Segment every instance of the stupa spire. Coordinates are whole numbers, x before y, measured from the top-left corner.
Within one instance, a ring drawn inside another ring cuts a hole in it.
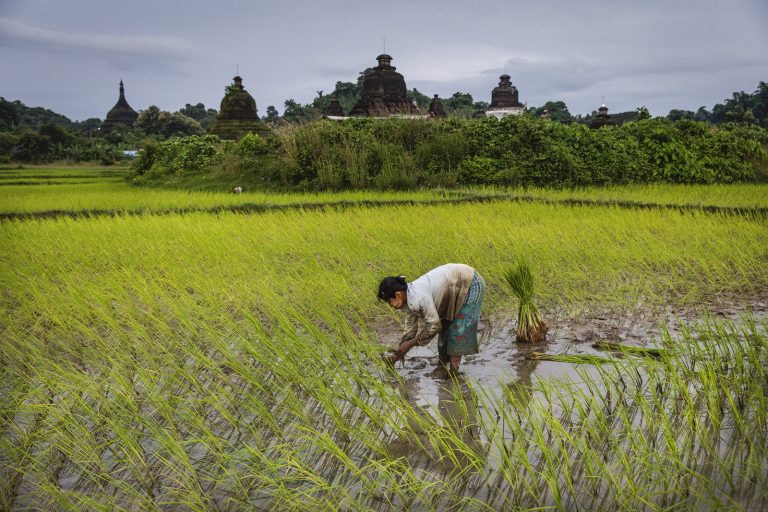
[[[135,122],[138,117],[138,113],[133,110],[127,102],[125,98],[124,88],[124,84],[122,80],[120,80],[119,87],[119,97],[117,102],[113,108],[108,112],[105,120],[101,128],[101,133],[110,133],[114,126],[118,124],[131,125]]]

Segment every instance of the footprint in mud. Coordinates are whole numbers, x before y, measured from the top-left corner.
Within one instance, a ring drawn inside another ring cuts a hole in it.
[[[427,361],[420,359],[409,359],[403,363],[403,368],[410,370],[419,369],[417,370],[423,369],[428,365]]]

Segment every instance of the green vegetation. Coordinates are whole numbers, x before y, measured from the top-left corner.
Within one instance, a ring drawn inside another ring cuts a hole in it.
[[[752,94],[742,91],[733,93],[731,98],[727,99],[723,103],[719,103],[714,106],[711,112],[702,106],[695,112],[677,109],[672,109],[667,117],[671,120],[686,120],[707,121],[714,124],[733,122],[745,124],[756,124],[768,129],[768,83],[760,81],[756,89]]]
[[[81,122],[73,121],[62,115],[40,107],[29,107],[18,101],[7,101],[0,96],[0,164],[15,162],[30,164],[57,162],[66,163],[97,162],[103,165],[110,165],[125,159],[122,150],[129,149],[133,150],[172,136],[201,134],[216,115],[216,110],[206,109],[201,102],[193,106],[188,104],[177,112],[160,111],[158,107],[152,106],[141,112],[135,127],[118,125],[107,135],[100,134],[101,120],[95,117]]]
[[[207,211],[225,210],[258,211],[282,206],[308,207],[321,205],[332,206],[355,204],[368,205],[487,200],[578,204],[680,206],[695,209],[720,208],[760,213],[768,209],[768,186],[741,184],[719,185],[674,185],[658,184],[564,189],[477,187],[452,190],[430,189],[409,192],[371,191],[276,193],[249,189],[246,185],[244,194],[231,194],[231,188],[248,183],[243,176],[205,175],[210,181],[203,181],[199,175],[174,176],[172,180],[152,182],[173,186],[173,190],[155,187],[136,187],[125,181],[128,169],[115,166],[65,167],[33,167],[0,169],[0,214],[56,212],[89,214],[150,212],[163,213],[194,210]]]
[[[175,176],[196,174],[202,180],[236,175],[248,187],[311,190],[376,189],[383,190],[482,185],[563,187],[641,183],[729,183],[768,179],[768,131],[754,126],[729,125],[717,128],[690,121],[672,122],[657,118],[593,131],[580,124],[565,125],[524,115],[474,120],[355,119],[342,122],[320,121],[293,126],[285,125],[275,131],[275,136],[264,139],[254,135],[237,143],[224,142],[210,136],[173,139],[148,147],[134,164],[136,181],[167,181]]]
[[[449,381],[439,408],[425,408],[403,392],[380,362],[376,326],[397,317],[373,298],[378,279],[395,271],[415,275],[446,261],[470,261],[488,280],[487,314],[509,317],[515,306],[503,279],[508,263],[526,256],[537,271],[537,294],[544,313],[574,315],[612,310],[627,314],[670,306],[715,304],[724,296],[760,295],[768,288],[768,228],[763,217],[641,209],[501,201],[447,205],[400,205],[273,211],[249,215],[228,212],[0,221],[0,509],[131,510],[185,509],[358,510],[427,509],[485,510],[547,508],[566,510],[709,509],[758,510],[768,505],[765,383],[768,378],[768,324],[746,317],[740,323],[705,321],[652,341],[665,351],[661,360],[627,357],[599,365],[579,366],[578,379],[539,379],[488,387]],[[0,187],[3,209],[77,203],[73,190],[92,190],[91,209],[251,200],[271,203],[370,198],[380,194],[232,195],[147,189],[110,183]],[[703,202],[762,204],[765,187],[737,185],[697,193]],[[685,201],[690,186],[607,189],[606,194]],[[96,180],[105,169],[63,169],[62,178],[93,173]],[[385,199],[438,197],[437,193],[384,193]],[[9,174],[57,174],[50,169],[10,170]],[[31,194],[26,203],[7,204],[26,190]],[[537,190],[542,195],[566,192]]]

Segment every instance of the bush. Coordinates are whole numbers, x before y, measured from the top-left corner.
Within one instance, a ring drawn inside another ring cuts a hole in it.
[[[716,128],[704,123],[687,120],[650,119],[592,130],[581,124],[564,125],[524,114],[502,118],[427,120],[401,119],[352,119],[342,122],[323,120],[276,128],[275,137],[265,138],[250,133],[238,143],[225,143],[212,136],[177,138],[145,147],[143,155],[134,162],[135,173],[174,174],[197,172],[218,167],[223,174],[252,173],[262,183],[306,190],[329,189],[398,189],[425,186],[485,185],[528,185],[562,187],[650,182],[657,181],[676,183],[724,183],[755,180],[759,172],[766,176],[766,151],[768,130],[753,126],[722,125]]]
[[[179,175],[190,172],[194,173],[209,169],[222,160],[224,145],[219,137],[212,135],[176,137],[160,142],[148,144],[134,161],[132,167],[134,173],[139,175],[150,173],[157,176],[172,174]]]

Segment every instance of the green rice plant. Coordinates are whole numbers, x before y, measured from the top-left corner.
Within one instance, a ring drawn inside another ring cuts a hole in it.
[[[592,354],[548,354],[534,351],[524,357],[529,360],[542,361],[549,361],[580,364],[597,364],[614,363],[615,359],[600,356]]]
[[[548,325],[541,317],[535,304],[532,300],[533,292],[533,276],[529,266],[525,260],[521,260],[516,266],[506,271],[504,275],[506,281],[519,301],[518,314],[518,321],[516,331],[516,341],[521,342],[541,342],[546,340]]]
[[[612,358],[612,364],[530,363],[534,368],[576,368],[568,374],[475,382],[469,361],[466,381],[445,384],[433,403],[422,401],[436,381],[416,372],[421,388],[392,377],[378,362],[380,326],[395,325],[396,315],[370,298],[379,278],[394,269],[410,275],[447,261],[466,261],[487,270],[489,314],[505,317],[516,299],[492,283],[503,282],[503,262],[536,251],[537,294],[552,312],[652,312],[661,307],[715,304],[725,296],[760,292],[768,286],[765,260],[768,226],[751,217],[535,203],[504,202],[276,210],[247,215],[231,212],[37,219],[0,222],[0,509],[124,510],[166,509],[376,510],[409,509],[759,510],[766,507],[768,326],[762,317],[729,322],[710,317],[652,341],[664,351],[664,365],[636,357]],[[206,196],[158,190],[154,201],[207,201]],[[275,196],[274,202],[369,196]],[[35,202],[56,201],[55,187],[43,187]],[[125,196],[102,193],[104,203],[124,201]],[[520,237],[499,240],[498,233],[514,230]],[[390,251],[405,244],[410,251]]]
[[[592,344],[592,347],[597,349],[614,351],[632,355],[645,356],[657,358],[662,358],[666,353],[665,349],[655,348],[637,347],[611,342],[600,341]]]

